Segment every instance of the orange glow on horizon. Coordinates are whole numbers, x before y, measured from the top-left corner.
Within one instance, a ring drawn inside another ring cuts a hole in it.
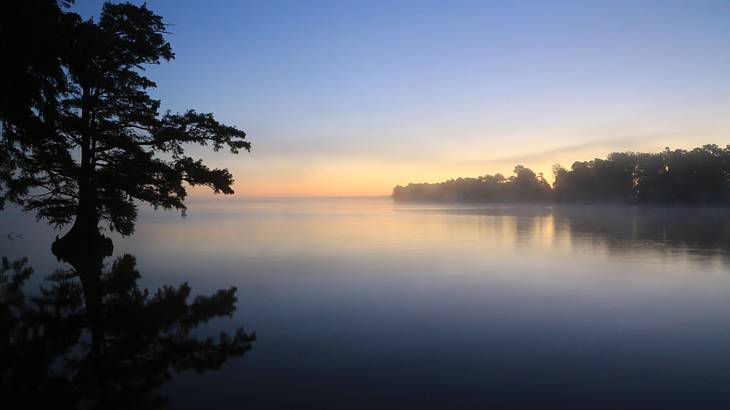
[[[680,144],[675,141],[645,142],[638,141],[636,145],[612,149],[591,147],[552,151],[546,150],[544,154],[530,154],[530,149],[523,149],[521,158],[517,149],[512,157],[502,150],[502,158],[481,161],[471,160],[459,160],[459,158],[475,158],[475,152],[489,152],[475,149],[461,154],[451,153],[447,157],[438,160],[409,158],[402,160],[393,159],[331,158],[318,158],[312,161],[301,160],[289,160],[279,157],[268,158],[255,156],[227,158],[228,162],[222,165],[229,168],[235,179],[233,187],[236,197],[306,197],[329,196],[385,196],[391,194],[394,186],[412,183],[434,183],[462,177],[467,178],[499,173],[509,178],[516,165],[523,165],[544,176],[549,183],[553,183],[552,166],[556,163],[568,168],[576,161],[584,161],[605,157],[612,151],[627,151],[658,152],[668,145],[674,148],[690,149],[700,144]],[[214,197],[213,192],[206,187],[189,187],[188,191],[191,198]]]

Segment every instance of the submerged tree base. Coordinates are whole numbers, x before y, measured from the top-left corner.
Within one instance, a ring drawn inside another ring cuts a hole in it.
[[[97,261],[100,263],[105,258],[112,255],[114,247],[111,238],[105,236],[97,230],[93,231],[90,235],[84,233],[74,227],[64,236],[55,240],[52,245],[51,249],[53,254],[60,260],[67,262],[76,268],[81,269],[91,261]]]

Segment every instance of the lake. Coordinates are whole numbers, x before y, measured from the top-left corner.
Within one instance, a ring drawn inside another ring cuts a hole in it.
[[[174,212],[142,209],[134,236],[115,239],[115,255],[135,254],[144,288],[188,282],[194,293],[210,293],[229,286],[237,286],[238,308],[233,317],[213,320],[197,330],[204,336],[240,326],[258,335],[252,349],[242,357],[227,361],[218,372],[186,372],[161,387],[172,408],[436,408],[441,409],[520,408],[730,408],[730,210],[681,208],[416,205],[395,204],[386,198],[266,199],[215,198],[191,200],[186,218]],[[39,277],[61,266],[50,253],[50,245],[58,232],[10,208],[0,214],[0,254],[13,258],[28,256]]]

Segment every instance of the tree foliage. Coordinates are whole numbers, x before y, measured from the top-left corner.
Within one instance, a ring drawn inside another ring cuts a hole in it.
[[[541,202],[550,200],[550,186],[541,174],[537,174],[528,168],[519,165],[514,168],[514,175],[507,178],[500,174],[482,176],[475,178],[458,178],[435,184],[423,183],[412,183],[405,186],[395,186],[392,196],[394,200],[404,202]]]
[[[513,177],[505,178],[500,174],[471,178],[461,178],[435,184],[412,184],[395,187],[392,195],[395,201],[419,201],[442,202],[447,201],[482,202],[543,202],[549,200],[565,203],[681,204],[692,205],[730,205],[730,145],[724,148],[713,145],[707,145],[690,150],[672,150],[668,148],[659,153],[612,153],[607,158],[575,162],[569,170],[555,164],[553,171],[555,179],[552,187],[539,175],[524,167],[517,166]]]
[[[0,106],[0,121],[2,128],[0,163],[0,202],[12,201],[57,225],[63,225],[75,220],[75,227],[86,225],[84,231],[92,232],[101,220],[125,236],[133,232],[139,201],[157,207],[185,210],[186,186],[206,185],[217,193],[232,194],[233,176],[225,169],[211,169],[200,160],[186,155],[186,149],[193,144],[210,146],[216,151],[226,148],[232,153],[251,149],[245,133],[237,128],[219,123],[212,115],[191,110],[181,113],[160,113],[160,101],[150,96],[149,91],[157,85],[145,75],[145,67],[173,59],[174,55],[166,37],[166,23],[144,5],[105,3],[98,20],[85,20],[51,0],[32,0],[25,2],[5,2],[2,20],[3,96]]]
[[[574,163],[570,170],[555,166],[554,194],[556,201],[587,203],[597,202],[651,204],[722,205],[730,205],[730,145],[724,148],[713,145],[706,145],[690,150],[672,150],[668,148],[659,153],[612,153],[606,160],[596,159],[590,161]]]

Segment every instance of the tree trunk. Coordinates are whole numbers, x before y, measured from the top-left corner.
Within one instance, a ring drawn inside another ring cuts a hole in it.
[[[88,89],[84,89],[82,100],[82,120],[84,128],[82,132],[81,161],[78,178],[79,196],[76,218],[72,227],[63,237],[53,242],[52,249],[54,255],[72,265],[81,281],[84,294],[85,306],[91,330],[93,350],[95,354],[103,354],[102,300],[103,294],[101,279],[101,272],[104,258],[112,254],[113,246],[111,239],[101,234],[98,228],[97,200],[94,171],[95,165],[92,138],[92,128],[90,122]]]

